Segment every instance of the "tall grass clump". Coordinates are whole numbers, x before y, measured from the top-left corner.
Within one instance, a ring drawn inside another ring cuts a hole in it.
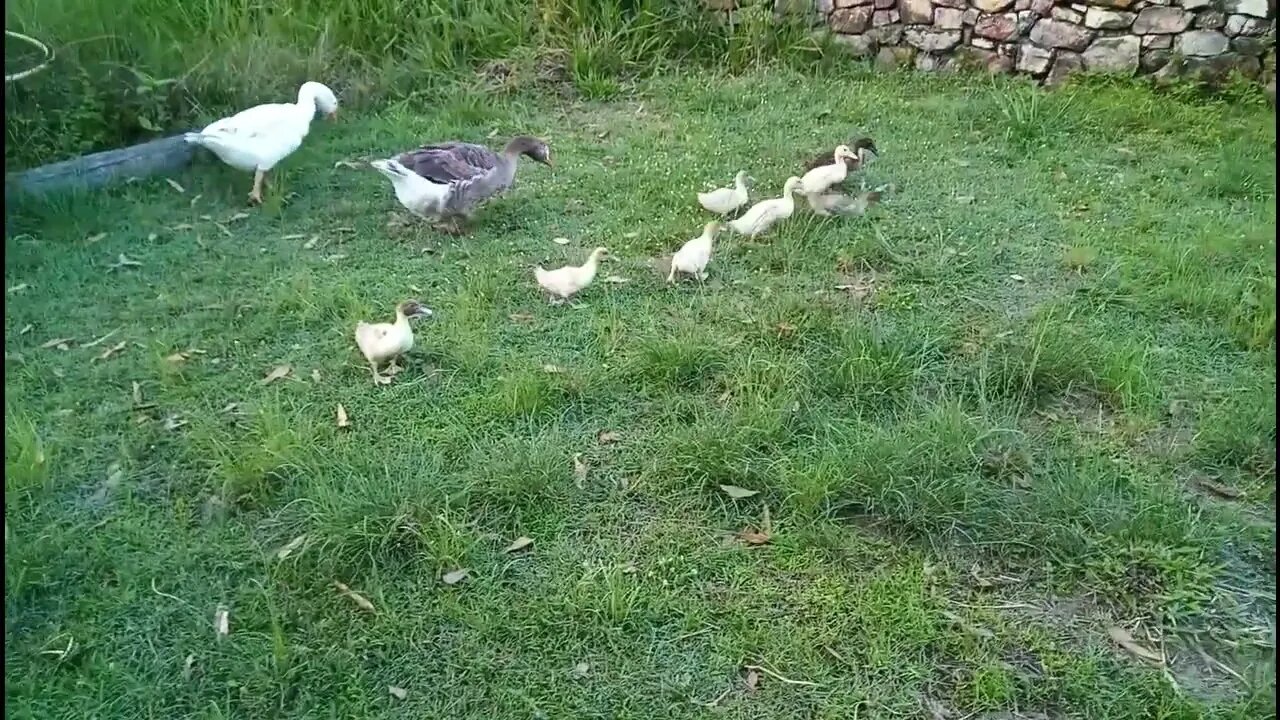
[[[91,2],[87,0],[15,0],[6,5],[6,27],[34,36],[56,48],[57,58],[50,70],[6,87],[6,163],[11,169],[133,142],[180,129],[200,117],[257,102],[289,98],[304,79],[319,79],[334,87],[348,105],[423,93],[442,83],[469,77],[478,69],[507,89],[550,79],[569,83],[585,97],[605,97],[619,91],[623,79],[681,62],[713,60],[739,69],[796,49],[817,50],[798,24],[774,24],[769,2],[740,15],[747,21],[730,23],[706,11],[699,0],[286,0],[270,3],[230,0]],[[16,46],[6,53],[10,71],[30,64]]]

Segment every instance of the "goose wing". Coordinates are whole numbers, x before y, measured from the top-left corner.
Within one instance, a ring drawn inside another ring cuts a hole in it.
[[[397,158],[399,162],[426,179],[445,184],[467,180],[486,173],[496,167],[498,160],[497,155],[487,148],[476,144],[460,142],[447,142],[426,146],[404,153]]]

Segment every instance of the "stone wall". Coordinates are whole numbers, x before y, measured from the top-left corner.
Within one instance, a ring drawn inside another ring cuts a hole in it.
[[[822,27],[853,54],[874,59],[877,66],[938,70],[961,66],[985,68],[993,72],[1024,72],[1054,85],[1075,71],[1155,75],[1159,80],[1186,76],[1211,82],[1227,77],[1232,70],[1274,85],[1275,47],[1275,0],[1090,0],[1081,3],[1058,0],[703,0],[731,21],[743,6],[772,2],[775,15],[802,13],[815,27]]]

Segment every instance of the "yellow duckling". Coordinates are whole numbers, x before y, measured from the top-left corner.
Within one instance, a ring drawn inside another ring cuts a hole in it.
[[[414,337],[409,318],[430,317],[434,312],[411,298],[399,304],[396,309],[395,321],[391,323],[379,323],[371,324],[360,321],[355,330],[356,343],[369,364],[375,384],[389,384],[393,379],[388,375],[379,374],[379,367],[383,364],[389,364],[388,371],[393,376],[398,370],[395,364],[397,359],[413,348]]]
[[[538,285],[551,296],[553,305],[569,299],[586,287],[594,280],[600,261],[608,257],[608,250],[604,247],[596,247],[582,266],[568,266],[553,270],[547,270],[539,266],[533,269]]]

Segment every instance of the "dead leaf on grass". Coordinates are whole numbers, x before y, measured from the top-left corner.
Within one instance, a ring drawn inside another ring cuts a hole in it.
[[[1139,659],[1159,665],[1164,665],[1163,655],[1137,642],[1127,630],[1118,626],[1109,627],[1108,633],[1112,641]]]
[[[229,610],[224,606],[220,606],[216,609],[214,622],[216,635],[219,639],[229,634]]]
[[[85,349],[97,346],[118,333],[121,328],[118,328],[82,346]]]
[[[186,191],[184,187],[176,181],[171,178],[165,178],[166,183],[167,183],[175,190],[180,193],[185,193]]]
[[[125,349],[127,345],[127,341],[120,341],[120,342],[106,349],[93,360],[97,361],[105,361]]]
[[[104,233],[99,233],[89,236],[85,239],[85,244],[93,244],[99,242],[107,237],[107,233],[103,232]]]
[[[542,369],[545,373],[552,374],[559,374],[564,372],[563,368],[555,364],[548,363],[543,365]]]
[[[344,254],[334,254],[325,257],[324,261],[332,263],[336,263],[348,257]]]
[[[750,497],[758,494],[758,491],[746,489],[738,486],[721,484],[719,487],[723,492],[732,498],[739,499]]]
[[[32,331],[34,326],[29,323],[22,327],[18,334],[21,336],[27,334]]]
[[[336,423],[338,428],[348,428],[351,424],[347,413],[343,405],[339,403],[336,409]]]
[[[597,440],[599,444],[604,445],[618,443],[621,439],[620,434],[614,431],[604,430],[600,430],[597,434]]]
[[[748,670],[744,677],[744,691],[748,694],[754,693],[757,689],[759,684],[760,676],[756,670],[752,669],[753,670]]]
[[[758,531],[753,527],[749,526],[739,531],[737,535],[738,539],[752,546],[758,546],[766,544],[771,540],[771,536],[766,533]]]
[[[504,549],[504,553],[514,553],[529,547],[534,543],[533,539],[527,536],[521,536],[513,541],[511,544]]]
[[[583,679],[589,674],[590,670],[589,664],[585,662],[577,662],[571,671],[571,676],[576,679]]]
[[[638,237],[640,233],[637,231],[629,231],[631,232],[624,233],[623,237],[627,239],[633,239]]]
[[[589,471],[589,467],[586,462],[582,459],[582,453],[576,453],[573,457],[573,472],[576,486],[580,489],[583,488]]]
[[[281,237],[280,240],[283,241],[292,241],[302,239],[308,236],[305,234],[290,234]],[[318,237],[317,235],[312,237]]]
[[[390,695],[397,700],[403,701],[407,698],[408,692],[406,689],[395,686],[389,686],[388,689]]]
[[[452,586],[457,584],[469,577],[470,570],[466,568],[461,568],[446,573],[441,576],[441,581],[446,585]]]
[[[305,533],[294,538],[286,544],[276,550],[273,554],[277,560],[285,560],[302,546],[306,542],[307,536]]]
[[[1244,496],[1244,492],[1236,488],[1210,480],[1206,478],[1196,478],[1195,484],[1219,497],[1230,500],[1237,500]]]
[[[987,577],[980,575],[980,568],[976,564],[971,567],[970,573],[978,587],[987,588],[1005,585],[1014,585],[1024,581],[1020,578],[1003,575],[999,575]]]
[[[7,294],[15,294],[23,291],[31,287],[26,283],[20,283],[20,284],[7,288]]]
[[[190,224],[186,223],[182,223],[169,227],[170,231],[177,232],[194,230],[194,226]]]
[[[196,659],[194,654],[188,654],[184,660],[183,675],[184,681],[189,681],[193,675],[195,660]]]
[[[265,385],[286,377],[292,372],[291,366],[286,364],[277,366],[270,371],[259,383]]]
[[[523,324],[531,323],[534,319],[534,315],[524,312],[518,312],[516,313],[512,313],[508,316],[510,321]]]
[[[186,420],[182,419],[177,415],[169,415],[164,422],[164,429],[170,431],[174,431],[188,424]]]
[[[132,383],[132,398],[134,405],[141,405],[143,402],[143,398],[141,386],[138,382],[134,381]]]
[[[943,616],[956,626],[965,632],[979,639],[994,639],[995,633],[984,627],[973,625],[957,615],[948,611],[943,611]]]
[[[243,212],[237,212],[230,217],[224,222],[228,223],[232,223],[247,219],[251,216],[247,213]]]
[[[65,338],[57,338],[47,341],[40,346],[43,349],[57,348],[61,350],[67,350],[69,343],[73,343],[75,338],[67,337]]]
[[[1025,277],[1015,273],[1008,277],[1016,282],[1024,282],[1026,281]]]
[[[342,582],[335,580],[333,584],[340,594],[346,597],[356,604],[360,609],[370,613],[376,613],[376,609],[370,601],[360,594],[352,590]]]
[[[956,712],[940,701],[930,697],[925,696],[920,699],[925,709],[929,714],[932,720],[949,720],[956,717]]]
[[[565,237],[556,237],[552,239],[553,243],[560,245],[566,245],[571,242],[569,238]]]
[[[302,247],[303,249],[308,250],[315,248],[320,238],[320,235],[314,235],[304,243]]]
[[[340,160],[335,162],[334,169],[342,168],[357,169],[361,169],[362,165],[354,161]]]
[[[630,282],[629,279],[616,275],[609,275],[602,279],[602,282],[612,284],[624,284]]]
[[[780,337],[784,337],[789,336],[795,332],[796,328],[794,325],[786,322],[780,322],[775,325],[776,331]]]
[[[166,361],[172,364],[178,364],[184,362],[189,359],[190,355],[187,351],[178,351],[166,357]]]
[[[111,271],[131,267],[142,267],[142,262],[130,258],[121,252],[118,256],[116,261],[108,266],[108,270]]]

